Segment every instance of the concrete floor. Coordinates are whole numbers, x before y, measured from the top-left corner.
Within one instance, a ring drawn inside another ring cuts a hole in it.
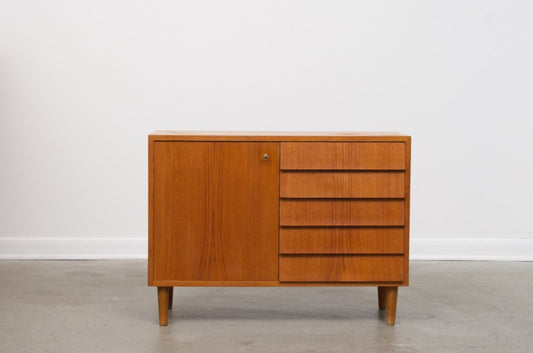
[[[261,352],[478,352],[532,352],[533,343],[533,263],[485,262],[411,262],[411,287],[400,287],[396,326],[386,326],[383,312],[377,310],[376,288],[309,287],[305,288],[175,288],[174,310],[169,314],[169,327],[158,327],[156,289],[146,287],[146,261],[2,261],[0,265],[0,352],[129,352],[212,352],[216,353]]]

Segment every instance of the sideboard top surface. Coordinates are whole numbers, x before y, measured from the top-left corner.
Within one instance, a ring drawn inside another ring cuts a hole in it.
[[[390,141],[405,142],[410,140],[410,136],[394,132],[293,132],[253,131],[184,131],[162,130],[153,132],[149,136],[150,141],[277,141],[369,141]]]

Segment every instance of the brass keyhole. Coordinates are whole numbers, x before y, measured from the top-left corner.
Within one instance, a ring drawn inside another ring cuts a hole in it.
[[[263,156],[263,159],[266,161],[268,161],[270,156],[268,156],[270,155],[265,153]]]

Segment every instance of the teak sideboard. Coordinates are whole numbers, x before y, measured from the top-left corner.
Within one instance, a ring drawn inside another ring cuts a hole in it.
[[[386,323],[394,325],[398,286],[408,286],[409,267],[410,136],[394,133],[310,133],[158,131],[149,135],[149,221],[148,286],[157,286],[160,325],[168,325],[168,310],[172,308],[173,287],[180,286],[377,286],[379,309],[386,309]]]

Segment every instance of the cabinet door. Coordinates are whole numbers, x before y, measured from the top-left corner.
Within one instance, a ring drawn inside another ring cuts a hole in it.
[[[276,281],[278,274],[279,181],[279,143],[229,142],[155,142],[153,154],[153,239],[151,252],[153,264],[153,280],[158,281]]]

